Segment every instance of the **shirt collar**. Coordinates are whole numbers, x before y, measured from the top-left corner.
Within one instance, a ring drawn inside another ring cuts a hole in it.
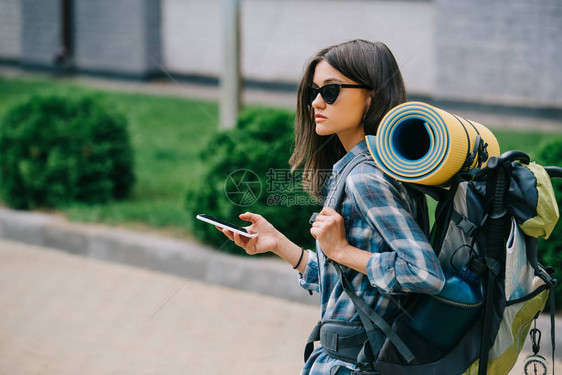
[[[357,155],[362,154],[369,154],[368,148],[365,139],[352,148],[347,154],[334,164],[332,171],[334,176],[335,175],[341,172],[349,162],[354,159]]]

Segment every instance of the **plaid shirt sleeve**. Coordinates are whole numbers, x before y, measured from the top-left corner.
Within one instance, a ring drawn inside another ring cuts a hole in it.
[[[374,252],[367,265],[367,274],[370,284],[386,293],[394,293],[413,292],[433,294],[439,293],[443,287],[445,279],[437,258],[425,234],[416,222],[413,215],[413,206],[404,185],[386,176],[372,163],[362,163],[348,177],[346,181],[346,190],[357,210],[368,224],[380,234],[391,251]]]
[[[307,250],[308,254],[308,261],[303,274],[299,274],[299,285],[305,289],[314,292],[319,292],[319,276],[318,259],[316,253],[310,250]]]

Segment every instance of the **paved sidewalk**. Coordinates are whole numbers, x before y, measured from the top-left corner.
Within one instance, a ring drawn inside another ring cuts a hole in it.
[[[54,250],[0,239],[0,374],[25,375],[37,374],[52,375],[156,374],[161,375],[186,374],[297,374],[301,369],[304,343],[319,314],[317,307],[212,285],[139,268],[99,261]]]
[[[297,374],[301,369],[303,344],[319,313],[318,307],[218,286],[148,270],[83,257],[55,250],[0,239],[0,374],[21,375],[41,374],[45,375],[172,374]],[[527,345],[511,375],[523,374],[522,362],[529,352]],[[548,353],[548,331],[543,329],[543,355]],[[540,325],[545,326],[547,319],[541,319]],[[558,369],[562,362],[557,360]]]

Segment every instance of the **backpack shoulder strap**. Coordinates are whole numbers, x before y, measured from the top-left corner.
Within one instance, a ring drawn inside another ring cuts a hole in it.
[[[339,264],[332,262],[341,281],[343,289],[352,301],[356,310],[365,329],[368,338],[371,344],[372,354],[375,359],[383,343],[377,343],[378,336],[375,333],[377,328],[385,334],[406,361],[407,363],[411,363],[416,358],[408,347],[393,329],[390,324],[362,299],[357,295],[348,279],[345,275]]]
[[[338,211],[345,195],[345,182],[348,176],[356,166],[368,160],[366,155],[362,154],[358,154],[349,162],[339,174],[334,177],[336,186],[331,191],[326,199],[326,206],[330,207]]]
[[[343,289],[350,298],[361,320],[370,341],[375,341],[377,336],[374,333],[377,328],[384,333],[397,349],[406,361],[410,364],[415,358],[415,356],[399,336],[392,329],[389,323],[358,296],[354,290],[350,282],[345,275],[339,264],[331,261],[340,279]],[[326,205],[338,211],[344,198],[346,178],[356,166],[367,160],[367,155],[359,154],[346,165],[341,173],[336,178],[336,186],[328,196]],[[375,360],[382,343],[371,342],[371,347]]]

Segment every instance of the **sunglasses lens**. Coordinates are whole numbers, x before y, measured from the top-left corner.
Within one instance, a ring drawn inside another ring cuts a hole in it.
[[[336,100],[339,94],[340,90],[340,86],[336,84],[329,84],[320,88],[316,88],[309,85],[307,95],[308,104],[311,105],[320,92],[320,94],[325,103],[329,104],[333,104]]]
[[[312,87],[308,87],[307,97],[309,106],[310,105],[312,105],[312,103],[316,98],[319,92],[319,89]]]
[[[328,104],[333,104],[336,100],[339,94],[340,89],[338,85],[327,85],[323,87],[320,89],[323,100]]]

